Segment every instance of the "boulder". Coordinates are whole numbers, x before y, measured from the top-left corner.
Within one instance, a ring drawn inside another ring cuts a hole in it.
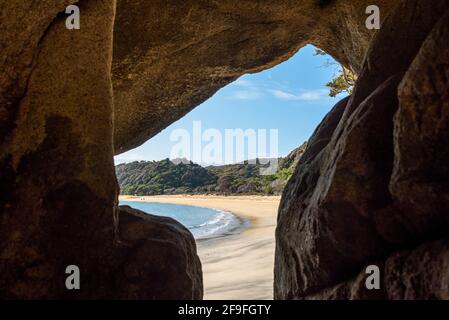
[[[449,275],[447,271],[449,263],[449,242],[446,238],[421,245],[415,249],[399,251],[390,256],[384,261],[376,261],[372,263],[379,266],[382,271],[380,277],[380,290],[368,290],[365,284],[368,276],[365,268],[353,279],[343,282],[333,287],[324,289],[315,294],[304,297],[304,299],[313,300],[383,300],[387,299],[392,300],[449,300]]]
[[[394,254],[387,259],[385,265],[384,286],[386,293],[386,298],[392,300],[433,300],[437,299],[444,300],[449,300],[449,242],[446,238],[441,240],[425,243],[412,250],[406,250],[400,251]]]
[[[446,107],[447,103],[447,30],[446,1],[401,1],[386,19],[381,29],[373,39],[353,93],[337,123],[334,109],[319,127],[330,127],[330,137],[317,147],[313,140],[321,141],[319,129],[315,132],[307,149],[285,191],[280,205],[276,235],[275,298],[281,299],[302,298],[309,296],[338,297],[340,290],[328,292],[329,288],[339,288],[348,291],[346,282],[370,261],[384,261],[388,255],[407,246],[415,246],[427,240],[436,239],[447,234],[448,190],[447,186],[448,158],[447,145],[448,139]],[[360,298],[365,296],[354,294]]]
[[[399,89],[399,109],[395,118],[395,155],[394,168],[390,185],[390,189],[397,206],[401,211],[397,219],[404,228],[421,240],[437,233],[446,234],[449,226],[449,88],[448,84],[449,74],[449,10],[428,37],[404,78]]]
[[[293,298],[313,293],[321,289],[335,284],[349,276],[366,261],[384,255],[388,246],[378,234],[373,221],[373,214],[389,205],[390,201],[388,186],[393,158],[393,116],[397,109],[397,86],[401,78],[400,74],[387,80],[360,105],[345,124],[341,132],[333,132],[330,142],[312,160],[306,151],[295,172],[300,178],[291,178],[283,195],[278,216],[275,273],[279,275],[275,279],[275,298]],[[313,136],[307,148],[314,148],[313,142],[322,140]],[[331,129],[331,124],[325,123],[319,127]],[[323,121],[334,120],[330,116]],[[321,135],[319,130],[314,134]]]
[[[203,295],[203,288],[201,264],[196,251],[196,243],[191,233],[178,222],[170,218],[151,215],[127,206],[119,206],[119,227],[119,255],[121,260],[115,264],[121,268],[113,272],[115,281],[113,287],[115,291],[111,296],[116,298],[133,299],[166,299],[188,300],[201,299]]]

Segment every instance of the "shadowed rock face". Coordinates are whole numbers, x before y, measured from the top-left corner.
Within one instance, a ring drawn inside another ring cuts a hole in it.
[[[279,299],[303,298],[308,299],[447,299],[447,291],[435,278],[440,277],[443,284],[447,284],[447,249],[446,238],[449,225],[448,160],[449,127],[447,98],[448,92],[448,44],[449,12],[445,1],[416,1],[403,2],[386,20],[381,30],[373,40],[351,100],[339,103],[315,132],[308,147],[283,195],[278,218],[275,270],[275,297]],[[366,273],[363,268],[370,263],[378,264],[383,272],[382,291],[370,291],[365,288]],[[439,243],[424,244],[415,251],[395,254],[393,252],[435,239],[442,239]],[[429,263],[428,270],[420,263],[420,259]],[[342,105],[347,105],[341,116]]]
[[[10,110],[14,115],[14,121],[9,125],[7,134],[1,136],[0,159],[0,188],[2,192],[0,207],[0,297],[5,298],[46,298],[71,296],[65,287],[66,265],[77,264],[86,276],[84,296],[101,296],[100,289],[94,289],[100,280],[105,260],[103,256],[111,245],[113,238],[113,211],[116,195],[116,186],[112,156],[112,92],[110,76],[114,6],[112,1],[90,1],[82,4],[84,32],[69,32],[65,27],[65,20],[48,1],[31,16],[27,27],[33,35],[22,35],[18,27],[18,38],[1,44],[8,46],[6,51],[1,51],[2,59],[7,67],[1,70],[7,72],[18,55],[22,54],[31,60],[21,60],[18,66],[27,65],[28,69],[18,70],[1,80],[16,81],[16,93],[21,95],[2,105],[2,116],[10,117]],[[17,0],[5,4],[10,18],[25,19],[29,11],[8,11],[21,6]],[[33,24],[45,28],[35,37]],[[2,99],[9,98],[7,88],[2,87]],[[47,16],[47,10],[55,14],[51,18]],[[2,25],[6,17],[2,12]],[[47,18],[45,26],[42,21]]]
[[[449,160],[448,51],[449,33],[447,0],[376,1],[385,20],[382,29],[375,34],[365,28],[365,9],[372,1],[315,0],[266,2],[262,1],[171,1],[117,0],[78,0],[81,11],[81,31],[66,30],[64,8],[76,1],[62,0],[21,1],[0,0],[0,237],[0,298],[35,298],[202,299],[201,267],[192,234],[173,220],[146,215],[130,208],[117,207],[117,188],[112,157],[142,143],[244,73],[261,71],[287,59],[307,43],[315,44],[360,74],[353,96],[338,103],[315,132],[283,196],[278,220],[274,290],[276,298],[372,299],[401,299],[448,298],[448,264]],[[382,270],[383,289],[375,292],[364,290],[364,266],[375,262]],[[83,289],[74,292],[65,289],[65,266],[73,264],[80,266]]]
[[[82,16],[81,31],[70,31],[65,28],[65,17],[62,13],[69,1],[41,1],[31,9],[22,1],[2,1],[0,47],[1,83],[0,94],[0,298],[16,299],[91,299],[95,298],[136,299],[202,299],[202,281],[201,268],[192,234],[173,220],[141,215],[129,209],[116,210],[117,190],[113,161],[113,104],[111,76],[113,26],[115,10],[115,1],[92,0],[79,3]],[[68,265],[78,265],[81,275],[81,290],[67,290],[65,269]]]
[[[186,300],[201,299],[203,295],[203,290],[201,264],[196,253],[196,244],[190,232],[174,219],[150,215],[127,206],[119,206],[120,217],[119,230],[120,245],[117,259],[123,267],[123,272],[116,272],[114,277],[116,292],[110,296],[128,299],[181,299]]]
[[[393,158],[392,132],[393,128],[392,117],[397,108],[396,93],[399,78],[395,76],[378,88],[352,115],[341,132],[335,131],[328,145],[303,167],[301,161],[297,168],[298,177],[287,186],[280,208],[277,232],[277,251],[275,288],[282,297],[291,298],[303,293],[308,294],[333,284],[336,278],[350,275],[354,267],[372,257],[380,256],[385,253],[385,244],[377,234],[369,215],[389,203],[388,178]],[[334,113],[341,107],[342,102]],[[337,133],[339,138],[334,138]]]
[[[383,281],[379,290],[367,290],[365,284],[367,274],[363,271],[350,280],[341,283],[335,286],[322,290],[319,292],[305,297],[306,299],[317,300],[343,300],[350,299],[357,300],[361,299],[368,300],[407,300],[438,299],[445,300],[449,299],[449,280],[447,268],[449,261],[449,244],[447,239],[426,243],[412,250],[405,250],[397,252],[388,257],[386,261],[374,261],[374,263],[381,268]]]
[[[13,128],[15,119],[18,111],[18,105],[21,99],[25,94],[26,87],[35,61],[39,50],[38,48],[46,33],[58,14],[66,6],[75,2],[67,0],[41,1],[39,5],[32,6],[29,2],[17,0],[1,0],[0,24],[2,28],[0,35],[0,144],[2,143],[9,131]],[[107,14],[104,19],[107,20]]]
[[[393,196],[403,210],[400,218],[407,227],[408,231],[419,237],[425,237],[429,230],[438,230],[442,233],[447,232],[447,225],[449,221],[449,169],[448,165],[449,153],[449,88],[449,13],[447,13],[425,41],[399,87],[399,109],[395,117],[395,157],[393,174],[390,185],[390,189]]]

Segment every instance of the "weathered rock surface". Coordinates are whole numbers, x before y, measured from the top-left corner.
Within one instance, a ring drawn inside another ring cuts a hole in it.
[[[277,247],[275,271],[275,292],[278,297],[292,298],[311,293],[334,284],[350,275],[355,267],[369,259],[381,256],[385,253],[386,245],[382,238],[378,236],[370,215],[389,204],[388,188],[389,176],[393,159],[393,145],[392,138],[393,126],[392,117],[397,109],[396,90],[400,77],[393,77],[375,91],[352,115],[341,132],[334,132],[329,144],[310,163],[303,164],[301,160],[295,172],[300,178],[289,181],[280,206],[277,231]]]
[[[356,275],[363,266],[371,261],[382,261],[391,253],[405,246],[412,246],[429,239],[436,239],[447,234],[449,201],[447,184],[448,160],[447,146],[449,141],[447,113],[448,75],[447,16],[443,16],[448,6],[444,1],[402,1],[402,3],[386,20],[382,28],[373,40],[353,94],[336,126],[334,117],[327,117],[320,127],[336,128],[325,148],[315,148],[313,143],[309,144],[304,156],[284,193],[279,212],[275,269],[275,298],[398,298],[391,292],[365,292],[363,274],[348,284],[347,280]],[[415,294],[403,294],[405,298],[432,298],[434,288],[436,297],[444,297],[432,281],[426,290]],[[426,277],[421,277],[417,286],[426,286]],[[319,129],[313,136],[320,136]],[[401,81],[398,98],[398,86]]]
[[[38,1],[0,0],[0,283],[0,298],[39,298],[200,299],[202,295],[201,267],[191,233],[174,221],[145,215],[129,208],[117,208],[117,188],[112,157],[142,143],[244,73],[261,71],[284,61],[309,42],[318,46],[361,75],[351,98],[340,101],[315,132],[283,196],[276,235],[275,298],[425,299],[429,298],[448,299],[449,125],[449,50],[448,4],[446,0],[375,1],[386,19],[377,35],[365,27],[367,0],[346,1],[290,0],[267,3],[263,1],[169,1],[117,0],[99,0],[78,1],[82,16],[81,31],[66,30],[64,8],[75,1],[66,0]],[[365,291],[363,267],[377,261],[383,272],[383,289],[377,292]],[[70,291],[65,288],[66,265],[76,264],[81,269],[81,290]]]
[[[383,262],[378,261],[373,263],[382,269],[380,290],[367,290],[365,283],[367,276],[365,269],[353,279],[342,283],[331,288],[327,288],[314,295],[304,297],[305,299],[334,300],[378,300],[382,299],[399,300],[433,300],[438,299],[445,300],[449,300],[449,241],[445,239],[424,244],[413,250],[406,250],[395,253]]]
[[[400,107],[395,119],[395,158],[393,175],[391,180],[390,189],[395,200],[402,211],[398,218],[408,231],[416,236],[425,238],[429,233],[433,234],[437,233],[446,234],[449,223],[449,46],[449,11],[434,29],[425,42],[403,80],[399,89]]]
[[[113,162],[113,104],[111,75],[112,53],[112,37],[115,8],[115,1],[91,0],[79,4],[82,15],[81,31],[68,31],[65,26],[65,16],[57,14],[64,11],[68,1],[43,1],[28,3],[21,1],[1,1],[0,38],[0,93],[0,299],[22,299],[83,298],[202,299],[202,276],[193,238],[189,232],[172,220],[141,216],[127,209],[118,216],[116,209],[117,187]],[[68,265],[77,265],[81,273],[81,290],[67,290],[65,269]]]
[[[120,206],[119,227],[120,250],[122,262],[116,264],[124,269],[114,272],[115,281],[114,286],[116,291],[113,297],[129,299],[182,299],[186,300],[201,299],[203,295],[203,289],[201,265],[196,252],[196,245],[192,235],[186,228],[176,221],[170,218],[154,216],[126,206]]]
[[[112,55],[112,30],[114,14],[114,1],[89,1],[82,4],[84,32],[70,32],[66,29],[64,16],[56,16],[56,9],[47,2],[30,19],[31,26],[25,24],[31,34],[20,35],[17,43],[11,40],[2,45],[9,44],[5,64],[12,64],[16,58],[12,49],[23,50],[24,56],[17,67],[27,64],[28,69],[10,74],[13,82],[17,81],[17,93],[22,92],[21,97],[11,104],[6,103],[6,111],[11,107],[15,117],[0,140],[0,187],[2,196],[0,202],[0,297],[5,298],[45,298],[70,296],[70,291],[65,288],[65,268],[72,264],[78,265],[82,271],[86,291],[92,293],[93,286],[103,271],[102,247],[113,241],[113,208],[116,196],[116,184],[112,156],[112,92],[110,74]],[[31,12],[25,9],[15,12],[8,9],[21,9],[17,1],[5,4],[11,20],[24,18]],[[47,12],[39,17],[41,11],[55,12],[51,20]],[[21,77],[26,75],[22,72],[29,73],[23,88]],[[2,2],[2,22],[9,17],[3,16]],[[16,67],[10,65],[1,71]],[[33,27],[41,27],[38,33]],[[46,17],[46,23],[40,22]]]
[[[59,12],[63,11],[66,6],[75,2],[67,0],[40,1],[39,5],[34,5],[29,2],[18,0],[1,0],[0,23],[2,31],[0,34],[0,145],[8,132],[12,129],[20,100],[24,96],[28,80],[39,51],[39,45],[48,30]],[[107,20],[107,13],[104,18]]]
[[[368,0],[346,1],[328,1],[321,7],[318,0],[303,0],[274,1],[268,4],[264,1],[241,1],[237,0],[221,1],[173,1],[119,0],[114,33],[114,49],[113,76],[115,107],[115,150],[117,154],[138,146],[181,117],[211,96],[219,89],[245,73],[257,72],[271,67],[287,59],[308,43],[312,43],[327,51],[340,61],[356,70],[360,69],[366,50],[375,30],[368,30],[365,25],[367,6],[373,4]],[[375,3],[380,7],[383,18],[395,4],[391,1],[379,0]]]
[[[399,300],[409,299],[410,300],[433,299],[449,300],[449,241],[446,239],[424,244],[413,250],[402,251],[395,254],[386,261],[384,284],[388,299]]]

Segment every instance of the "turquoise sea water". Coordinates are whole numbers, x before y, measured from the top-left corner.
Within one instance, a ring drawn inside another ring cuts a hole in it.
[[[170,217],[178,221],[190,230],[195,238],[196,239],[206,239],[221,236],[235,232],[238,229],[243,226],[244,222],[231,213],[229,212],[203,207],[183,205],[172,204],[152,202],[124,201],[120,201],[120,205],[127,205],[145,212],[155,215]]]

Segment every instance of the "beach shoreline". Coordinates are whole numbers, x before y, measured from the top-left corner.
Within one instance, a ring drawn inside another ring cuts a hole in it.
[[[204,299],[273,299],[273,282],[274,250],[275,244],[274,235],[276,223],[278,205],[280,200],[280,196],[229,196],[207,195],[163,195],[159,196],[120,196],[118,200],[167,203],[205,207],[226,211],[231,213],[239,218],[250,222],[237,232],[208,239],[197,240],[197,250],[202,263],[204,283]]]
[[[162,202],[157,199],[153,199],[149,196],[145,197],[128,196],[120,196],[120,205],[128,205],[133,207],[132,203],[136,202],[147,203],[160,203],[165,204],[185,206],[191,207],[206,208],[227,215],[231,215],[234,223],[230,227],[220,228],[215,232],[205,236],[199,237],[195,236],[194,230],[190,230],[194,237],[197,242],[201,242],[226,237],[243,232],[246,229],[251,225],[251,220],[248,218],[234,213],[227,210],[219,209],[214,207],[196,204],[186,204],[179,201],[179,198],[177,198],[171,202],[165,201]],[[150,210],[152,209],[148,209],[148,213],[158,215],[158,213]],[[135,209],[146,211],[145,209],[139,208],[136,204]],[[177,221],[181,223],[183,221]],[[176,220],[173,216],[172,218]]]

